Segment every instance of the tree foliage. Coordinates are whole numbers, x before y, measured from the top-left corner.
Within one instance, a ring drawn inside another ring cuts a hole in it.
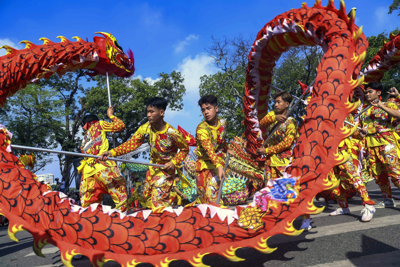
[[[57,98],[57,92],[51,89],[47,90],[43,85],[40,81],[38,84],[33,84],[29,85],[24,89],[19,91],[12,97],[8,99],[0,115],[1,122],[13,133],[13,144],[36,147],[56,148],[54,135],[51,134],[54,128],[54,124],[50,123],[52,119],[58,120],[63,112],[61,107],[62,101]],[[50,158],[48,153],[43,153],[35,152],[37,163],[33,171],[41,170],[44,166],[52,162],[52,158]],[[19,154],[32,153],[26,151],[18,150],[14,150],[15,153]]]
[[[400,8],[400,0],[393,0],[393,3],[389,6],[389,10],[388,14],[392,14],[394,12],[392,11],[399,10]],[[398,15],[399,17],[400,15],[400,11]]]
[[[365,61],[362,67],[363,71],[368,65],[368,63],[376,54],[382,47],[385,41],[390,41],[389,35],[391,34],[383,32],[375,36],[371,36],[367,38],[369,43],[369,48],[368,48]],[[397,65],[396,67],[386,72],[383,77],[381,81],[385,92],[392,87],[396,87],[396,88],[400,89],[400,69]],[[399,30],[397,29],[393,31],[394,34],[398,34]]]

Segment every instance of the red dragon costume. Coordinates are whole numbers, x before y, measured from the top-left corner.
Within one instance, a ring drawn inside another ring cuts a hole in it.
[[[94,204],[87,208],[80,207],[62,193],[50,191],[44,186],[34,180],[30,171],[19,167],[17,158],[6,150],[11,140],[3,128],[0,134],[0,212],[9,219],[9,237],[15,241],[17,231],[28,230],[33,236],[35,254],[42,256],[41,250],[47,243],[59,247],[63,263],[70,267],[73,255],[81,254],[88,257],[94,266],[102,266],[105,262],[113,260],[124,266],[135,266],[141,263],[150,263],[156,266],[167,266],[171,261],[184,260],[195,266],[205,266],[201,259],[208,254],[218,254],[232,261],[242,261],[235,252],[240,248],[251,247],[263,253],[272,253],[275,249],[267,246],[267,239],[275,234],[298,235],[302,232],[293,228],[293,221],[302,214],[318,214],[322,209],[314,206],[313,199],[317,193],[337,186],[338,180],[328,178],[328,172],[335,166],[344,162],[337,150],[339,143],[352,132],[343,124],[347,115],[358,107],[360,103],[349,103],[349,96],[365,79],[359,73],[369,44],[361,30],[355,24],[355,9],[347,15],[343,0],[338,11],[331,0],[326,7],[317,0],[313,8],[303,4],[301,8],[291,10],[275,17],[260,30],[250,52],[244,100],[245,125],[248,151],[257,162],[264,162],[263,158],[256,156],[256,150],[263,144],[263,133],[259,126],[259,120],[267,114],[271,80],[276,60],[291,46],[306,45],[321,45],[326,52],[320,63],[305,121],[300,130],[300,137],[293,151],[293,159],[283,178],[272,181],[263,189],[255,194],[255,201],[245,208],[239,207],[234,211],[224,207],[206,204],[189,207],[167,208],[161,213],[154,213],[150,210],[143,210],[127,216],[107,206]],[[82,41],[70,42],[63,38],[61,43],[55,44],[48,41],[42,46],[36,46],[28,42],[28,47],[20,51],[8,48],[9,54],[0,58],[0,89],[2,103],[14,93],[36,79],[45,78],[55,72],[60,74],[78,67],[90,69],[102,75],[106,70],[122,77],[129,76],[133,70],[133,62],[125,56],[115,41],[109,35],[92,43]],[[110,54],[106,43],[112,48]],[[285,188],[284,192],[277,188]]]

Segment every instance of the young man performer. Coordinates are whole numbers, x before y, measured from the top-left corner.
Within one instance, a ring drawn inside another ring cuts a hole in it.
[[[197,156],[196,166],[197,178],[197,185],[201,195],[200,199],[202,203],[216,203],[221,179],[225,177],[224,168],[225,162],[224,155],[227,151],[226,132],[226,121],[218,118],[218,101],[216,97],[212,95],[207,95],[202,97],[198,102],[205,120],[198,125],[196,130]],[[222,204],[222,199],[221,201],[217,204]],[[218,182],[215,178],[218,177]]]
[[[129,141],[122,144],[118,147],[102,154],[102,161],[110,156],[118,156],[123,155],[135,150],[147,140],[150,146],[150,153],[151,163],[166,165],[162,169],[150,166],[146,175],[144,197],[148,204],[148,208],[152,208],[154,212],[161,212],[165,208],[171,206],[174,201],[174,194],[170,194],[173,187],[175,175],[175,170],[176,166],[180,166],[189,152],[189,148],[181,133],[164,121],[164,116],[168,103],[164,98],[154,97],[147,102],[147,117],[149,122],[141,126]]]
[[[374,207],[378,208],[395,207],[395,203],[392,197],[391,188],[388,176],[397,187],[400,188],[399,144],[397,140],[399,138],[394,129],[394,125],[391,119],[400,119],[400,113],[396,105],[390,102],[383,103],[379,99],[383,89],[381,84],[376,82],[370,82],[366,87],[366,100],[373,106],[359,117],[363,129],[356,132],[356,136],[366,139],[366,149],[369,155],[369,164],[372,172],[381,190],[384,199]],[[398,96],[398,91],[391,87],[389,94]]]
[[[92,158],[84,158],[78,168],[79,173],[82,173],[82,178],[80,186],[80,194],[82,207],[86,207],[94,203],[101,203],[104,194],[109,194],[116,205],[116,208],[126,212],[127,206],[127,194],[125,181],[120,172],[119,169],[114,161],[108,161],[102,162]],[[86,132],[81,145],[81,152],[85,154],[98,155],[108,150],[109,144],[106,136],[106,132],[118,132],[125,129],[125,124],[119,119],[113,115],[113,109],[111,106],[107,111],[108,116],[112,121],[111,123],[104,121],[99,121],[98,117],[94,114],[86,115],[83,119],[83,128]]]
[[[351,189],[351,186],[355,188],[362,199],[365,207],[361,212],[362,216],[361,221],[367,222],[371,220],[375,211],[374,205],[376,203],[370,199],[367,190],[363,181],[359,174],[358,165],[354,163],[359,160],[358,150],[353,149],[354,144],[351,137],[347,137],[339,144],[338,151],[339,153],[348,158],[346,162],[333,168],[334,174],[340,181],[340,183],[338,187],[332,190],[333,194],[336,198],[340,207],[331,213],[329,214],[333,216],[345,214],[349,214],[350,212],[346,195],[347,190]],[[352,114],[349,114],[345,119],[352,124],[356,124]],[[353,127],[347,124],[345,124],[347,128],[353,129]]]
[[[276,179],[282,177],[285,169],[289,165],[292,154],[292,147],[298,137],[298,125],[293,117],[286,118],[286,114],[293,97],[288,93],[283,91],[276,93],[273,97],[275,102],[274,106],[276,111],[270,111],[260,122],[260,127],[267,128],[268,134],[278,122],[282,123],[269,140],[266,147],[262,147],[257,150],[258,155],[266,155],[265,170],[266,175],[265,180],[265,185],[269,179]],[[311,229],[311,222],[308,215],[307,217],[303,217],[303,221],[301,229]]]
[[[273,135],[268,142],[266,147],[262,147],[257,150],[258,155],[266,155],[266,161],[265,165],[266,171],[266,179],[265,183],[270,179],[274,179],[282,177],[286,166],[289,165],[292,154],[292,147],[298,137],[298,127],[294,118],[292,117],[287,118],[286,116],[292,97],[288,92],[278,92],[273,96],[275,103],[275,110],[268,113],[260,122],[260,127],[267,128],[269,133],[279,121],[282,123],[277,131]]]

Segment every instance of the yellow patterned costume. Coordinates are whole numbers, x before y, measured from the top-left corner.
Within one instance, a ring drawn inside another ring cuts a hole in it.
[[[373,106],[360,116],[360,120],[363,128],[367,128],[368,133],[365,138],[366,144],[366,149],[369,155],[368,163],[370,170],[381,190],[384,198],[392,198],[391,187],[387,176],[389,176],[396,187],[400,188],[400,163],[399,159],[400,155],[400,147],[398,141],[399,137],[395,131],[395,125],[393,119],[382,109]],[[398,111],[398,106],[391,102],[382,103],[387,107]],[[359,138],[358,131],[355,135]]]
[[[196,152],[197,156],[196,166],[197,180],[197,185],[201,194],[200,198],[202,203],[216,203],[219,186],[215,178],[217,174],[216,168],[225,166],[225,162],[224,158],[227,151],[226,132],[226,121],[220,118],[216,127],[211,126],[205,121],[201,122],[197,127],[196,132],[196,140],[197,148]]]
[[[265,164],[266,172],[266,178],[265,182],[270,179],[275,179],[283,176],[283,173],[287,165],[289,165],[292,152],[292,147],[298,137],[298,127],[296,122],[293,117],[289,117],[285,122],[281,124],[270,139],[267,144],[266,153],[267,159]],[[260,127],[269,129],[268,130],[269,133],[277,123],[274,111],[270,111],[260,122]]]
[[[86,207],[93,203],[101,203],[103,194],[109,194],[112,198],[118,210],[125,211],[127,207],[127,195],[125,181],[120,172],[119,169],[114,161],[106,161],[102,162],[92,158],[85,158],[77,169],[82,175],[80,187],[80,194],[82,207]],[[99,155],[108,150],[109,144],[106,136],[106,132],[117,132],[125,129],[125,125],[121,120],[114,116],[109,117],[113,122],[99,121],[93,123],[86,133],[82,141],[81,148],[82,153],[94,155]]]
[[[168,162],[172,162],[177,167],[181,165],[183,161],[189,153],[189,148],[181,133],[167,123],[163,131],[158,131],[154,130],[150,123],[146,123],[139,128],[129,141],[110,151],[113,156],[123,155],[135,150],[146,141],[148,141],[150,148],[150,153],[151,163],[164,164]],[[163,208],[171,206],[175,198],[174,194],[171,194],[174,181],[175,169],[167,172],[157,167],[150,166],[146,174],[144,197],[147,201],[147,207],[153,209],[153,212],[162,212]]]

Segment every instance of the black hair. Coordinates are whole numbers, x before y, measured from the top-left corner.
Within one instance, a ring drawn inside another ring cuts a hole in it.
[[[204,104],[209,104],[213,106],[217,106],[218,105],[218,101],[217,97],[216,97],[213,95],[204,95],[206,96],[202,96],[198,102],[198,104],[200,107]]]
[[[290,104],[293,98],[289,93],[284,91],[279,91],[281,92],[278,92],[273,95],[273,99],[276,100],[276,98],[281,97],[283,101],[284,101]]]
[[[167,107],[168,103],[166,99],[159,97],[153,97],[147,101],[147,103],[146,107],[154,107],[158,109],[161,109],[165,111]]]
[[[368,83],[367,86],[365,86],[366,89],[370,88],[381,91],[383,90],[383,87],[381,83],[377,82],[373,82],[375,81]]]
[[[98,120],[97,121],[100,119],[96,116],[98,115],[92,114],[88,114],[90,115],[86,115],[83,119],[82,121],[82,125],[83,127],[86,123],[90,123],[90,122]]]

